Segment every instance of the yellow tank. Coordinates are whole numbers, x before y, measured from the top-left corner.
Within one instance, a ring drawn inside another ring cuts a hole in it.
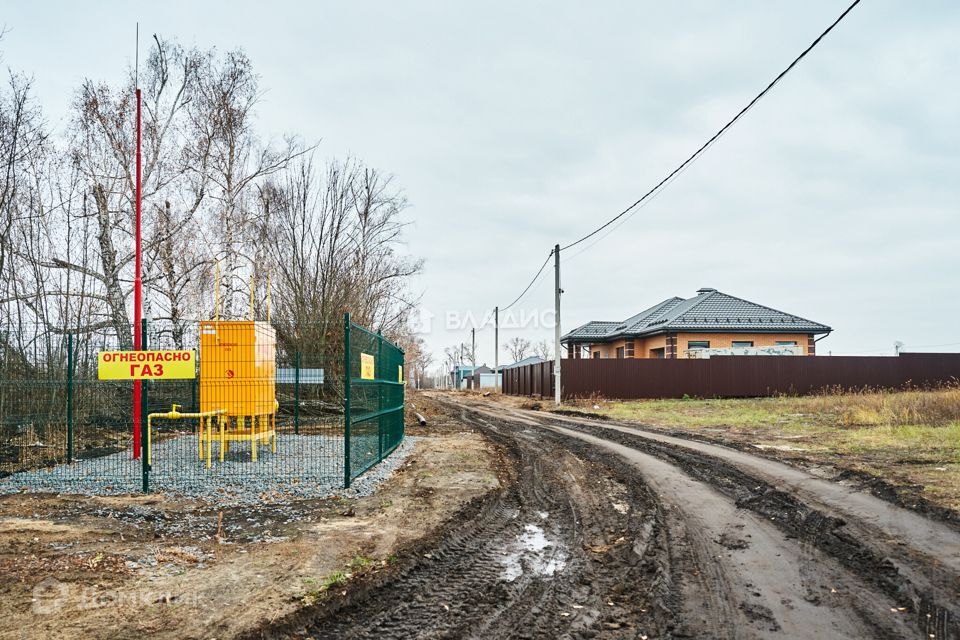
[[[275,363],[276,343],[275,331],[269,323],[256,321],[202,321],[200,327],[200,412],[225,411],[224,415],[240,418],[274,415],[276,409],[276,367]]]

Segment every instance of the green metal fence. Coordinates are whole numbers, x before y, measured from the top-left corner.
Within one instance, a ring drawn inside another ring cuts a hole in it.
[[[404,439],[404,382],[403,377],[404,351],[383,337],[352,323],[348,312],[344,318],[344,387],[345,391],[344,432],[345,461],[344,483],[348,488],[353,480],[392,452]]]
[[[96,333],[52,332],[47,326],[0,327],[0,493],[35,491],[94,494],[163,491],[207,497],[224,493],[309,495],[350,485],[356,477],[388,455],[403,439],[403,385],[399,383],[403,352],[385,339],[347,321],[342,325],[276,325],[276,410],[271,419],[276,436],[276,451],[266,441],[259,444],[257,462],[252,461],[252,442],[226,445],[222,463],[217,442],[209,468],[200,454],[199,419],[154,420],[148,460],[145,436],[139,457],[133,454],[132,382],[98,380],[97,352],[118,349],[120,342],[110,330]],[[201,410],[201,385],[198,379],[144,382],[141,424],[145,434],[148,414],[168,412],[175,403],[183,413]],[[199,324],[173,327],[169,322],[151,322],[143,328],[146,349],[199,349]],[[374,355],[376,377],[371,382],[360,375],[361,354]],[[248,380],[229,380],[229,393],[244,394]]]

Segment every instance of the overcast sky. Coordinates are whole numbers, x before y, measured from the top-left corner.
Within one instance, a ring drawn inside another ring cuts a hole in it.
[[[187,45],[247,50],[266,90],[258,115],[263,132],[278,137],[292,131],[320,144],[322,157],[353,155],[394,175],[410,199],[408,250],[427,261],[418,283],[432,328],[425,336],[432,351],[469,339],[469,328],[445,330],[450,314],[481,319],[495,305],[505,305],[518,295],[555,244],[571,242],[634,201],[709,137],[841,13],[849,1],[752,1],[712,2],[323,2],[5,3],[0,20],[9,29],[0,46],[5,66],[35,75],[35,89],[50,124],[61,129],[74,91],[84,77],[116,82],[133,58],[134,23],[140,21],[142,51],[156,32]],[[832,326],[836,331],[818,345],[820,354],[890,354],[896,339],[917,350],[960,350],[960,82],[960,3],[948,0],[919,2],[864,1],[779,86],[671,186],[606,238],[579,255],[563,255],[564,330],[591,320],[621,320],[669,296],[688,297],[705,285]],[[545,277],[515,309],[530,317],[554,307],[550,279]],[[493,331],[478,329],[478,361],[493,363]],[[501,341],[518,334],[536,340],[553,336],[549,327],[501,331]]]

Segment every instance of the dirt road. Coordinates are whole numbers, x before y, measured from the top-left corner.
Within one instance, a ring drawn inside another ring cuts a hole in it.
[[[500,489],[473,503],[398,573],[325,608],[319,617],[300,629],[273,630],[275,634],[300,633],[317,638],[462,638],[960,638],[960,532],[871,497],[809,476],[798,470],[720,447],[650,434],[620,426],[515,409],[440,395],[436,398],[465,423],[478,426],[504,451],[506,477]]]

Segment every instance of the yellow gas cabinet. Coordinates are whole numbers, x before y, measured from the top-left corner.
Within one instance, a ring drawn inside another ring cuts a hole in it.
[[[268,322],[251,321],[205,321],[200,323],[200,413],[221,412],[216,421],[208,420],[205,428],[202,420],[198,449],[201,459],[205,457],[209,468],[211,457],[211,445],[214,440],[219,441],[219,453],[221,462],[231,441],[251,441],[251,460],[257,460],[257,444],[271,444],[272,451],[276,452],[276,342],[275,331]]]

